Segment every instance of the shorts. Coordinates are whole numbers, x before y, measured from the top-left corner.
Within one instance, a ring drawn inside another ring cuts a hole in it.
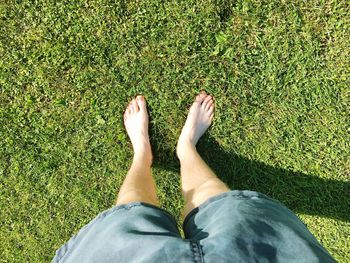
[[[328,252],[316,239],[294,213],[279,202],[257,192],[235,190],[212,197],[188,214],[184,221],[183,227],[185,238],[182,238],[173,216],[161,208],[145,203],[137,202],[116,206],[101,213],[58,250],[52,262],[158,262],[302,262],[336,262]]]

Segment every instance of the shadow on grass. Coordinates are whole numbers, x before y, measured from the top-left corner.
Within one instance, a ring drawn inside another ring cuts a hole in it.
[[[200,141],[198,145],[198,150],[202,157],[222,180],[232,189],[239,190],[251,190],[260,192],[280,201],[293,211],[296,212],[311,215],[317,215],[330,218],[338,219],[344,221],[350,221],[350,215],[349,211],[350,203],[350,183],[341,181],[320,178],[320,177],[273,167],[260,162],[251,160],[230,152],[225,151],[212,137],[206,135]],[[156,143],[164,141],[158,137],[157,142],[152,142],[155,147],[154,165],[166,169],[179,169],[179,164],[177,160],[173,149],[165,149]]]

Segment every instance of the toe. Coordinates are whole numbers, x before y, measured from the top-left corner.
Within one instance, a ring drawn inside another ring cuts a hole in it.
[[[210,106],[208,112],[209,116],[213,114],[214,110],[214,104]]]
[[[138,112],[139,111],[139,107],[135,98],[134,100],[133,98],[132,103],[132,104],[134,112]]]
[[[214,102],[212,99],[208,101],[205,106],[205,110],[208,111],[210,107],[214,104]]]
[[[206,97],[207,96],[205,91],[201,91],[196,97],[195,102],[197,102],[202,103]]]
[[[148,110],[146,108],[146,101],[144,97],[145,96],[140,95],[139,94],[136,98],[137,103],[140,110],[140,111],[144,111]]]
[[[133,114],[134,112],[134,107],[132,101],[129,103],[128,110],[129,108],[129,114]]]
[[[214,113],[212,113],[209,118],[210,122],[211,122],[214,116]]]
[[[202,103],[202,107],[205,109],[206,106],[211,99],[212,101],[212,97],[209,95],[207,95],[204,99]]]
[[[124,112],[124,116],[123,114],[124,118],[126,118],[130,111],[129,108],[129,106],[127,106]]]
[[[124,122],[125,123],[126,122],[128,118],[128,114],[125,112],[123,116]]]

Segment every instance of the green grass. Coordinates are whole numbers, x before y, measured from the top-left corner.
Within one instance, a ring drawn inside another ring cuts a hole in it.
[[[122,124],[122,113],[130,97],[142,92],[148,100],[151,117],[151,133],[155,157],[154,171],[162,205],[180,219],[182,202],[179,185],[179,165],[174,152],[177,139],[193,96],[200,90],[205,89],[216,97],[217,109],[212,127],[199,146],[204,157],[223,180],[233,189],[247,189],[260,191],[282,201],[306,223],[311,231],[339,262],[348,262],[350,255],[350,135],[350,93],[349,89],[350,63],[350,6],[348,1],[227,1],[217,0],[189,1],[110,1],[104,0],[82,1],[15,1],[5,0],[0,3],[0,219],[0,262],[46,262],[51,260],[56,249],[101,211],[111,207],[130,163],[131,149]]]

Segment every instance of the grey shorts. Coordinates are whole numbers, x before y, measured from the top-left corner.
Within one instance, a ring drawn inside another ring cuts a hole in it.
[[[182,238],[172,215],[160,208],[149,204],[137,202],[117,206],[103,212],[82,229],[56,252],[53,262],[201,262],[309,262],[336,262],[309,231],[296,215],[279,202],[259,193],[251,191],[231,191],[211,198],[197,208],[190,212],[184,221],[183,227],[185,238]]]

